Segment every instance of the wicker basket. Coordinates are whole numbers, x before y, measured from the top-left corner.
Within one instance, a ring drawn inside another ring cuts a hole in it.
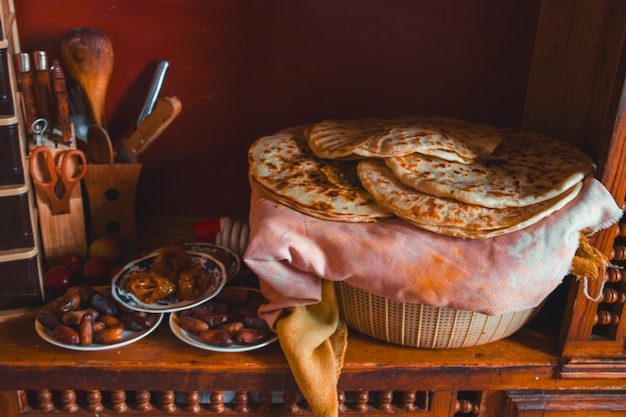
[[[478,312],[464,311],[413,303],[399,303],[373,294],[338,280],[336,288],[340,310],[348,326],[371,337],[392,343],[419,348],[456,348],[480,345],[504,338],[516,332],[532,318],[538,307],[496,316],[489,316]]]

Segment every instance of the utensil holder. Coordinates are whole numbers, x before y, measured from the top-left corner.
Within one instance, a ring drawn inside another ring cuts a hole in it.
[[[100,237],[108,236],[116,239],[122,246],[126,250],[132,251],[138,249],[138,238],[136,229],[135,206],[136,189],[142,166],[138,163],[126,164],[88,164],[86,173],[83,180],[88,200],[89,237],[90,241]]]

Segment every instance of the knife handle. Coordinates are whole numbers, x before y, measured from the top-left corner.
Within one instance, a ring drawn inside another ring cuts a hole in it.
[[[51,69],[51,74],[53,89],[57,105],[57,122],[61,130],[62,136],[62,143],[69,144],[74,141],[74,132],[71,120],[68,101],[65,78],[63,71],[58,61],[54,59]]]
[[[51,110],[50,106],[51,98],[51,85],[49,73],[49,67],[47,55],[46,51],[36,51],[33,53],[34,59],[35,96],[37,105],[38,117],[51,121]]]
[[[30,57],[28,53],[23,52],[15,55],[15,60],[19,81],[20,89],[22,96],[22,102],[25,122],[28,134],[32,134],[32,124],[37,118],[37,111],[34,87],[33,75],[31,70]]]
[[[153,110],[143,121],[138,128],[129,138],[122,141],[122,145],[132,159],[136,160],[137,156],[151,145],[180,113],[182,109],[182,102],[175,96],[165,96],[159,98],[156,102]]]

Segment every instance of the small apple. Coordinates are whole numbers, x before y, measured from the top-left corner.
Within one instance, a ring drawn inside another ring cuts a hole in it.
[[[98,238],[91,242],[88,248],[88,259],[97,256],[103,256],[109,259],[112,265],[120,262],[122,255],[122,251],[120,243],[115,239],[111,237],[107,236],[102,237]]]
[[[112,267],[112,264],[108,257],[97,255],[89,258],[85,263],[83,269],[83,275],[87,282],[92,285],[105,285],[110,284],[109,276],[109,272]]]
[[[85,262],[84,257],[80,254],[76,252],[70,252],[62,255],[57,258],[55,262],[55,266],[65,266],[71,270],[77,277],[81,277],[82,275],[84,263]]]
[[[69,267],[62,265],[56,265],[49,269],[44,275],[44,289],[54,295],[62,295],[67,289],[76,284],[78,280],[76,275]]]

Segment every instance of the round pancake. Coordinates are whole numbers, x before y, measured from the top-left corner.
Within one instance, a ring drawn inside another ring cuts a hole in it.
[[[434,196],[417,191],[399,181],[392,172],[381,160],[362,160],[358,166],[358,174],[362,184],[380,204],[404,220],[423,229],[445,235],[468,238],[487,238],[523,229],[535,223],[562,208],[576,197],[582,188],[582,182],[579,182],[560,196],[528,207],[497,209],[463,203],[453,199]]]
[[[594,172],[595,166],[592,160],[580,150],[566,143],[544,135],[516,130],[502,130],[505,138],[495,151],[487,157],[468,164],[448,161],[438,158],[417,153],[383,159],[387,165],[401,182],[410,187],[423,193],[453,199],[470,204],[494,208],[525,207],[557,197]]]

